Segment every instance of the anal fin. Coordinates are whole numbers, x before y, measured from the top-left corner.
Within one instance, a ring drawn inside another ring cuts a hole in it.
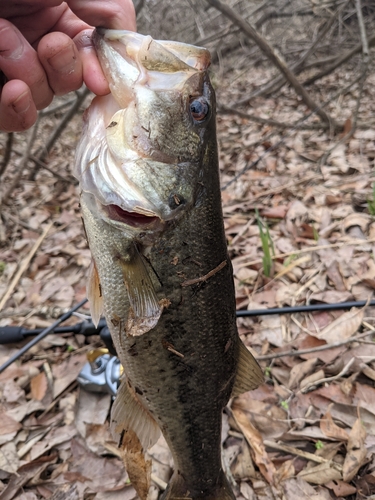
[[[127,321],[125,328],[127,334],[133,336],[139,336],[147,332],[156,326],[162,312],[163,308],[167,301],[163,300],[159,301],[154,286],[142,257],[134,245],[134,252],[129,261],[121,259],[120,262],[124,277],[124,281],[128,294],[130,304],[130,308]]]
[[[243,393],[257,388],[264,380],[263,373],[258,363],[251,353],[241,341],[240,342],[239,356],[236,376],[234,386],[232,392],[231,397],[236,397]]]
[[[88,273],[87,288],[87,296],[89,301],[92,320],[96,328],[98,324],[103,311],[103,300],[101,290],[99,277],[97,269],[94,260],[91,261]]]

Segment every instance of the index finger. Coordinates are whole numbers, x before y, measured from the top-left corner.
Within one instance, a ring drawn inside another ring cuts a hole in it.
[[[108,0],[104,2],[96,0],[67,0],[67,3],[72,11],[81,19],[90,25],[95,27],[99,26],[114,29],[120,29],[134,31],[136,30],[136,16],[133,2],[130,0]]]
[[[26,83],[30,90],[37,109],[41,109],[47,106],[53,100],[53,93],[49,86],[46,74],[39,60],[36,52],[12,23],[4,19],[0,19],[0,69],[6,76],[8,80],[20,80]]]

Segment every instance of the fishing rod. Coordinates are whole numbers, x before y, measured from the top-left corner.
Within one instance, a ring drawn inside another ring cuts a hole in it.
[[[100,320],[96,327],[91,321],[84,321],[72,326],[58,327],[61,323],[71,317],[75,311],[76,311],[86,303],[88,299],[84,299],[63,315],[51,325],[44,329],[28,329],[21,327],[8,326],[0,328],[0,344],[16,343],[33,335],[38,335],[24,346],[16,353],[7,360],[4,364],[0,366],[0,373],[17,360],[32,347],[42,340],[50,333],[65,333],[82,334],[86,336],[95,335],[99,335],[109,351],[110,354],[117,355],[112,342],[112,338],[104,318]],[[375,300],[369,301],[352,301],[328,304],[313,304],[265,309],[241,310],[236,311],[236,317],[252,317],[268,315],[277,315],[292,314],[302,312],[312,312],[327,311],[351,309],[353,307],[375,306]]]

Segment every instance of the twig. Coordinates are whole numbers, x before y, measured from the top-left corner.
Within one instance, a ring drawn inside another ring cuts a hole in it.
[[[11,132],[7,134],[7,139],[5,147],[5,151],[4,154],[3,159],[0,165],[0,178],[4,173],[6,168],[9,162],[11,155],[12,148],[14,135],[13,132]]]
[[[323,457],[304,451],[292,446],[280,444],[269,440],[264,440],[263,442],[265,446],[288,453],[305,458],[314,462],[322,464],[328,463],[332,464],[332,467],[339,471],[343,470],[342,469],[342,465],[338,463],[331,460],[326,459]]]
[[[11,295],[18,282],[22,276],[22,275],[27,268],[32,259],[53,225],[53,220],[46,227],[42,234],[37,240],[26,257],[23,260],[20,265],[9,286],[0,301],[0,311],[4,306],[7,301]]]
[[[361,0],[355,0],[357,13],[357,16],[360,29],[362,46],[362,70],[360,74],[360,81],[357,99],[352,122],[349,132],[342,137],[336,144],[323,154],[319,160],[319,165],[325,164],[329,156],[338,146],[347,142],[353,135],[357,127],[359,109],[364,86],[368,70],[370,58],[369,55],[369,49],[362,11]]]
[[[145,2],[145,0],[137,0],[139,1],[135,3],[135,7],[136,15],[138,16],[144,6]]]
[[[225,190],[229,186],[240,178],[244,173],[257,165],[267,154],[271,152],[275,149],[285,143],[285,138],[291,136],[292,132],[301,128],[301,124],[316,113],[312,111],[306,115],[296,122],[293,128],[289,130],[287,134],[275,144],[269,148],[256,160],[248,164],[220,189]],[[343,89],[341,89],[323,103],[321,106],[324,107],[337,98],[346,92],[361,79],[361,75],[360,75]],[[261,142],[269,141],[273,136],[275,132],[271,132],[268,136],[262,138]],[[229,106],[236,107],[236,102]],[[262,195],[258,195],[259,198]],[[367,125],[366,129],[369,127]]]
[[[74,183],[73,184],[77,183],[76,179],[72,176],[66,177],[64,177],[57,172],[52,168],[50,167],[45,163],[40,160],[35,156],[31,154],[30,156],[29,154],[29,160],[36,164],[43,169],[47,170],[48,171],[54,176],[60,180],[64,182]],[[16,149],[13,149],[14,153],[18,155],[22,155],[22,153]]]
[[[361,39],[362,51],[364,58],[368,58],[369,54],[369,46],[365,27],[364,22],[362,9],[361,0],[355,0],[356,9],[358,22],[359,24]]]
[[[0,207],[5,204],[6,204],[8,200],[13,193],[19,182],[22,176],[24,169],[26,166],[29,158],[30,150],[35,139],[37,132],[39,124],[39,117],[36,122],[30,130],[27,142],[23,156],[20,161],[17,171],[7,191],[3,195],[1,200],[0,198]]]
[[[77,98],[73,104],[68,110],[54,131],[50,137],[47,141],[46,145],[43,151],[38,158],[43,162],[55,143],[78,110],[84,100],[90,93],[89,89],[85,88],[84,90],[79,93],[77,91]]]
[[[275,120],[262,118],[231,107],[226,105],[220,104],[218,109],[219,113],[234,114],[259,124],[263,125],[267,125],[286,130],[289,129],[294,129],[298,126],[298,130],[316,130],[327,129],[330,127],[325,123],[317,123],[302,125],[294,123],[290,123],[280,122]],[[247,99],[236,102],[237,105],[247,102]],[[264,140],[262,138],[262,143]]]
[[[362,46],[362,41],[352,49],[343,54],[341,57],[336,60],[337,61],[324,70],[313,76],[304,81],[302,85],[310,85],[318,80],[331,73],[337,68],[346,62],[353,57],[357,53],[361,52]],[[371,47],[375,44],[375,34],[369,38],[368,42],[368,46]]]
[[[298,74],[304,69],[304,63],[313,52],[318,44],[320,44],[323,39],[329,31],[338,15],[343,10],[350,0],[347,0],[347,2],[337,9],[326,23],[323,29],[317,33],[315,40],[311,45],[302,55],[298,61],[291,66],[291,70]],[[244,104],[253,98],[265,95],[270,95],[270,94],[278,91],[285,84],[285,79],[283,75],[281,75],[277,78],[272,78],[266,85],[250,94],[247,98],[241,99],[240,103]]]
[[[343,246],[347,246],[351,245],[355,246],[359,245],[363,245],[375,242],[375,237],[367,240],[358,240],[358,239],[335,243],[323,245],[319,245],[306,248],[298,249],[294,251],[274,255],[272,258],[273,260],[282,259],[286,257],[299,255],[305,253],[334,248],[339,248]],[[262,263],[262,259],[258,259],[243,263],[240,267],[246,267],[256,265]],[[236,262],[247,259],[247,256],[236,258]]]
[[[273,48],[266,39],[261,36],[250,24],[245,21],[227,5],[222,3],[218,0],[206,0],[209,4],[219,10],[244,32],[249,37],[255,42],[271,61],[279,70],[293,87],[298,95],[299,95],[310,110],[316,110],[316,113],[321,119],[325,123],[336,128],[336,124],[321,107],[316,104],[303,87],[294,74],[288,67],[284,61],[278,56]]]
[[[329,344],[307,349],[286,351],[286,352],[277,353],[265,355],[255,356],[258,361],[266,361],[289,356],[296,357],[306,354],[314,353],[331,349],[343,346],[352,342],[370,335],[375,333],[375,328],[369,331],[336,343]]]
[[[156,475],[157,474],[151,473],[151,480],[157,485],[160,490],[165,491],[168,485],[168,484]]]
[[[75,101],[65,114],[47,141],[46,145],[40,152],[35,155],[40,161],[44,162],[54,145],[62,133],[78,110],[82,103],[89,94],[90,93],[89,89],[85,88],[82,92],[77,92],[77,97]],[[30,174],[29,178],[33,180],[38,169],[36,166]]]
[[[331,377],[327,377],[319,379],[305,386],[301,389],[301,393],[305,394],[315,388],[319,385],[337,380],[343,376],[347,373],[354,362],[356,357],[352,357],[349,361],[340,372],[336,375]]]
[[[50,115],[62,110],[63,109],[73,104],[76,100],[76,98],[74,98],[62,103],[55,106],[56,107],[48,108],[39,112],[39,116],[42,118],[43,118]]]
[[[222,261],[220,264],[203,276],[197,278],[189,279],[180,284],[183,287],[185,287],[205,282],[206,281],[222,269],[227,265],[227,261]]]

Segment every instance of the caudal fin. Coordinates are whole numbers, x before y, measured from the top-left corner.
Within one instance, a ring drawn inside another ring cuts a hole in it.
[[[189,478],[189,485],[180,473],[175,471],[170,481],[166,490],[160,500],[235,500],[235,496],[223,471],[221,471],[219,479],[216,486],[210,488],[203,491],[197,489],[197,483],[194,484],[193,478]]]

